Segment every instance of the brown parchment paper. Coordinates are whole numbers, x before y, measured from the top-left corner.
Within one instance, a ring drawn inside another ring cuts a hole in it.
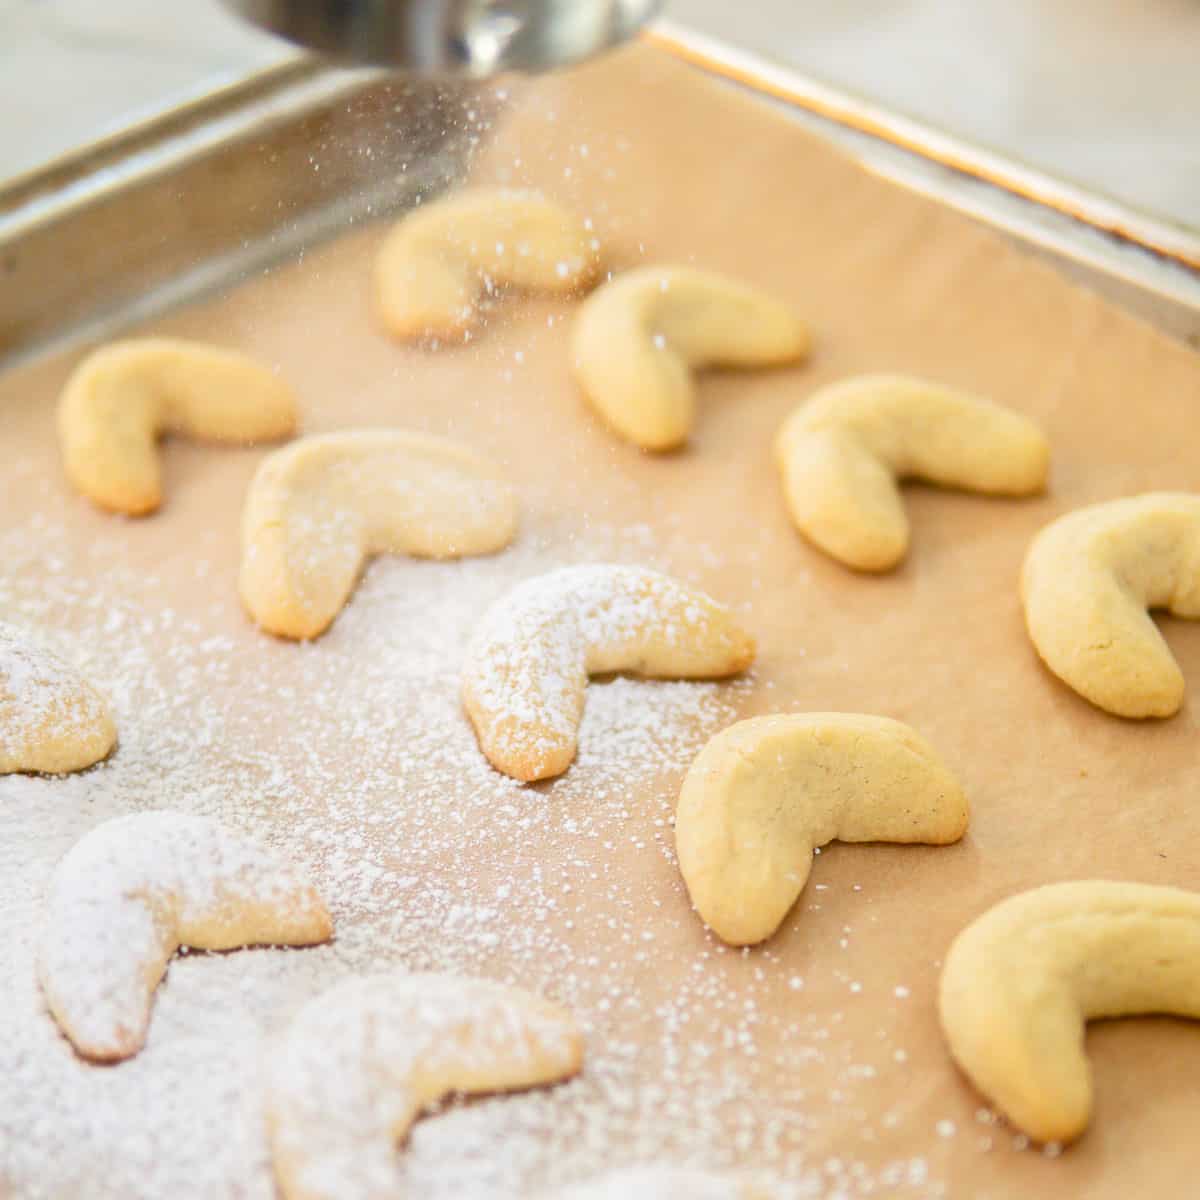
[[[393,424],[457,436],[504,462],[522,492],[529,534],[545,518],[657,529],[666,564],[742,610],[762,647],[750,686],[730,694],[743,716],[778,709],[863,710],[912,722],[962,778],[973,808],[969,835],[950,849],[832,845],[818,859],[804,900],[765,948],[722,955],[691,913],[669,857],[630,848],[662,836],[655,823],[679,785],[678,768],[629,779],[630,814],[613,849],[585,848],[604,867],[590,919],[551,930],[568,955],[621,958],[630,928],[655,931],[654,955],[630,972],[645,1002],[586,1012],[593,1046],[617,1037],[646,1050],[638,1069],[651,1081],[662,1070],[657,1009],[692,971],[708,971],[726,997],[752,992],[761,1015],[752,1067],[716,1037],[711,1078],[751,1070],[755,1104],[726,1114],[711,1157],[796,1176],[828,1165],[828,1194],[857,1194],[849,1162],[882,1194],[988,1197],[1194,1196],[1195,1132],[1200,1115],[1200,1027],[1163,1018],[1096,1024],[1087,1035],[1098,1100],[1088,1135],[1057,1158],[1014,1147],[1013,1130],[977,1119],[982,1100],[952,1067],[937,1027],[934,999],[941,956],[957,930],[996,900],[1037,883],[1098,876],[1200,888],[1200,797],[1196,784],[1200,624],[1164,620],[1165,633],[1192,685],[1192,697],[1174,720],[1137,725],[1092,709],[1042,669],[1024,632],[1016,585],[1023,550],[1038,527],[1074,506],[1149,489],[1195,488],[1200,480],[1200,359],[954,214],[872,177],[762,104],[642,46],[574,72],[516,85],[510,113],[476,160],[476,177],[536,186],[591,215],[613,263],[686,261],[732,273],[786,298],[813,323],[815,357],[797,370],[705,376],[696,433],[684,452],[651,458],[611,437],[582,403],[568,373],[566,336],[571,304],[512,298],[471,345],[439,352],[393,345],[375,330],[368,299],[369,262],[383,230],[358,230],[259,281],[156,323],[154,329],[239,345],[282,367],[298,385],[306,430]],[[789,527],[769,450],[785,414],[823,382],[861,371],[915,372],[985,394],[1039,420],[1053,443],[1053,481],[1046,497],[1016,503],[910,487],[913,550],[900,570],[878,578],[855,575],[812,550]],[[241,614],[234,591],[240,499],[261,452],[220,453],[179,443],[166,448],[168,505],[151,520],[115,523],[70,493],[61,477],[53,431],[53,401],[76,355],[0,378],[4,470],[19,462],[28,485],[6,491],[6,524],[45,510],[67,525],[81,571],[103,570],[84,550],[95,538],[120,539],[123,564],[153,572],[181,617],[201,616],[237,646],[220,701],[237,712],[239,658],[285,683],[294,647],[267,642]],[[531,823],[520,859],[426,862],[422,870],[515,882],[578,851],[566,825]],[[795,1029],[824,1030],[824,1051],[797,1057],[789,1048]],[[776,1118],[785,1128],[770,1150],[738,1130]],[[605,906],[614,878],[640,902],[620,908],[616,933]],[[503,977],[513,961],[504,937],[480,970]],[[919,1158],[925,1165],[902,1186],[882,1165]],[[278,714],[246,714],[264,751]],[[726,1019],[729,1007],[690,1015],[707,1037]],[[554,806],[558,785],[522,792],[517,803]],[[199,543],[211,565],[202,588],[190,570]],[[399,845],[408,819],[401,805],[387,819]],[[335,760],[363,750],[333,743],[315,748]],[[571,1174],[534,1165],[529,1184]],[[555,963],[532,984],[556,993]],[[9,812],[6,837],[29,835]]]

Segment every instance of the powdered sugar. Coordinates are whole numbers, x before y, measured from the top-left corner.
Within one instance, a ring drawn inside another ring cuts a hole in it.
[[[397,1174],[394,1144],[426,1105],[455,1090],[475,1092],[554,1082],[578,1070],[582,1041],[573,1019],[564,1011],[518,989],[444,974],[392,972],[349,981],[316,998],[303,1008],[271,1053],[268,1108],[275,1165],[291,1192],[311,1199],[394,1195]]]
[[[682,1169],[659,1167],[645,1167],[616,1171],[559,1193],[543,1200],[665,1200],[672,1197],[685,1197],[689,1200],[754,1200],[766,1194],[752,1189],[750,1182],[735,1177]]]
[[[124,1058],[140,1048],[149,1019],[153,990],[179,944],[221,950],[262,943],[307,944],[325,939],[331,930],[325,906],[299,872],[250,842],[232,836],[210,819],[169,812],[149,812],[118,817],[95,828],[73,847],[58,866],[50,889],[39,957],[39,973],[50,1009],[81,1054],[102,1059]]]
[[[378,553],[407,553],[440,557],[500,551],[512,538],[518,521],[515,492],[488,461],[452,441],[409,433],[368,429],[305,437],[264,459],[248,494],[243,521],[243,558],[239,580],[241,593],[261,627],[288,637],[314,637],[326,629],[351,593],[365,557]]]
[[[560,569],[520,584],[488,611],[471,643],[464,672],[464,697],[484,750],[498,768],[525,780],[558,775],[573,758],[588,673],[628,670],[651,676],[705,677],[727,675],[745,666],[753,652],[749,639],[733,623],[727,611],[700,592],[657,572],[626,566],[591,564]]]
[[[458,699],[463,650],[489,605],[523,581],[569,563],[612,561],[669,566],[646,527],[586,526],[532,512],[516,545],[501,555],[458,562],[378,561],[324,639],[287,645],[255,632],[238,609],[227,528],[208,530],[161,570],[126,567],[129,531],[119,522],[83,543],[70,525],[35,515],[0,532],[0,608],[18,619],[61,631],[89,676],[110,695],[123,733],[117,754],[83,776],[0,779],[0,948],[10,983],[0,1000],[0,1190],[20,1200],[104,1194],[131,1200],[181,1196],[267,1200],[273,1195],[257,1069],[271,1038],[302,1003],[349,976],[400,967],[506,980],[561,1001],[585,1026],[585,1070],[567,1085],[449,1108],[417,1125],[393,1164],[396,1192],[441,1200],[523,1196],[597,1176],[619,1161],[721,1167],[751,1160],[795,1185],[797,1196],[823,1196],[855,1185],[853,1161],[831,1174],[805,1150],[809,1140],[855,1111],[854,1048],[831,1044],[827,1021],[795,1008],[788,1023],[764,1013],[774,973],[729,979],[730,956],[706,939],[679,896],[670,825],[677,779],[705,739],[735,718],[751,680],[708,683],[617,680],[590,684],[574,768],[551,785],[528,789],[493,771],[481,754]],[[33,967],[34,940],[53,866],[86,831],[114,815],[165,808],[216,819],[305,865],[334,911],[336,938],[327,947],[178,957],[156,994],[147,1045],[136,1057],[109,1069],[80,1062],[44,1010]],[[840,1097],[805,1089],[806,1065],[846,1061]],[[921,1197],[935,1194],[920,1160],[898,1160],[882,1170]],[[775,1059],[794,1084],[765,1083],[761,1071]],[[821,980],[812,967],[806,997]]]
[[[89,765],[108,752],[115,737],[107,701],[80,674],[56,655],[38,645],[31,633],[0,623],[0,773],[35,770],[70,770]]]

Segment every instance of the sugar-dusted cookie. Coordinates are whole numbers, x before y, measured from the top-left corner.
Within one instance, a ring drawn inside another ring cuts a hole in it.
[[[387,332],[400,339],[461,339],[479,324],[481,299],[503,287],[542,293],[571,294],[591,284],[599,269],[595,237],[578,217],[534,192],[479,186],[426,203],[406,214],[385,238],[375,264],[375,297],[380,318]]]
[[[448,1095],[517,1090],[557,1082],[579,1071],[584,1043],[574,1020],[564,1009],[522,989],[478,979],[398,971],[346,981],[306,1003],[269,1051],[266,1113],[275,1174],[285,1200],[334,1200],[396,1195],[396,1147],[422,1112]]]
[[[907,725],[884,717],[842,713],[798,713],[758,717],[736,723],[712,738],[693,761],[682,786],[676,813],[676,846],[681,872],[699,916],[726,942],[743,946],[763,941],[775,932],[802,891],[810,871],[814,849],[830,841],[949,844],[962,838],[968,823],[968,804],[958,783],[929,744]]]
[[[79,491],[103,508],[130,515],[143,515],[158,509],[163,495],[157,441],[163,434],[178,434],[206,441],[243,444],[280,440],[293,434],[296,424],[296,404],[291,390],[277,374],[242,353],[180,339],[148,338],[111,343],[91,353],[76,367],[65,386],[58,408],[59,437],[67,477]]]
[[[310,945],[330,938],[332,921],[321,897],[303,874],[274,854],[206,819],[174,812],[148,812],[108,820],[83,837],[62,859],[52,879],[38,952],[38,974],[50,1012],[80,1054],[93,1060],[116,1061],[138,1053],[147,1035],[154,992],[174,952],[182,945],[204,950],[226,950],[252,945]]]
[[[597,289],[580,307],[572,330],[571,351],[575,375],[586,397],[614,432],[648,450],[665,451],[686,442],[695,420],[693,371],[708,366],[750,368],[797,362],[807,355],[811,339],[806,325],[784,304],[765,293],[723,275],[681,266],[646,266],[622,273]]]
[[[862,376],[822,388],[791,415],[776,436],[775,450],[790,514],[800,532],[823,551],[849,566],[864,571],[885,571],[903,560],[909,544],[909,526],[897,481],[912,477],[942,486],[995,495],[1027,496],[1045,489],[1050,455],[1045,437],[1028,418],[988,401],[922,380],[896,376]]]
[[[1087,700],[1111,713],[1130,718],[1168,717],[1179,710],[1186,690],[1182,673],[1147,609],[1163,608],[1180,617],[1200,619],[1200,494],[1164,491],[1084,507],[1055,520],[1035,537],[1026,555],[1020,580],[1027,628],[1038,653],[1050,670]]]
[[[105,758],[116,744],[117,731],[108,701],[73,668],[32,641],[26,633],[10,625],[0,623],[0,775],[19,772],[60,773],[79,771]]]
[[[596,564],[562,568],[519,585],[488,610],[468,650],[462,685],[463,702],[484,753],[495,768],[523,782],[552,777],[564,772],[574,758],[589,674],[627,671],[648,678],[717,678],[736,674],[750,665],[755,655],[755,640],[738,625],[729,610],[700,591],[664,575],[640,567]]]
[[[1084,1049],[1084,1024],[1089,1019],[1160,1013],[1200,1019],[1200,894],[1170,887],[1111,881],[1081,881],[1047,885],[1014,895],[981,914],[956,937],[946,956],[940,983],[939,1014],[952,1056],[988,1100],[1031,1137],[1043,1142],[1068,1142],[1085,1131],[1092,1109],[1092,1080]]]
[[[391,553],[443,558],[491,553],[505,547],[516,533],[517,503],[512,489],[490,462],[463,446],[441,438],[409,432],[372,430],[309,436],[265,457],[251,485],[243,511],[240,592],[247,610],[265,631],[298,639],[316,637],[330,625],[351,594],[365,562],[373,555]]]

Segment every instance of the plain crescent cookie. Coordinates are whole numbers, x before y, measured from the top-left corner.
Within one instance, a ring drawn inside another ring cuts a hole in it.
[[[249,614],[268,632],[296,639],[314,638],[328,628],[347,601],[368,558],[382,554],[404,554],[438,559],[498,552],[512,540],[517,526],[517,500],[511,487],[487,459],[452,441],[419,433],[372,430],[306,436],[264,458],[252,482],[243,510],[240,592]]]
[[[82,1057],[111,1062],[136,1054],[146,1040],[154,992],[172,956],[181,945],[204,950],[227,950],[253,945],[310,945],[330,938],[332,921],[321,897],[302,873],[269,851],[230,832],[212,820],[173,812],[148,812],[108,820],[83,837],[61,860],[52,880],[38,946],[38,973],[49,1010]]]
[[[584,1042],[573,1018],[564,1009],[522,989],[479,979],[398,971],[349,980],[314,998],[299,1011],[269,1053],[266,1108],[269,1138],[276,1177],[285,1200],[384,1200],[398,1195],[396,1147],[422,1112],[448,1095],[508,1091],[555,1083],[579,1072]]]
[[[572,294],[592,283],[599,269],[597,240],[581,220],[536,192],[482,187],[464,190],[422,205],[404,216],[386,237],[375,262],[375,297],[381,321],[388,332],[400,339],[462,339],[480,322],[481,301],[504,287],[549,294]]]
[[[73,668],[32,641],[26,634],[12,626],[0,623],[0,775],[21,772],[55,774],[80,771],[106,758],[116,744],[117,731],[108,700]]]
[[[1050,670],[1087,700],[1106,711],[1129,718],[1169,717],[1181,707],[1186,689],[1183,674],[1147,609],[1162,608],[1181,618],[1200,618],[1200,493],[1150,493],[1082,508],[1055,520],[1037,535],[1027,552],[1020,580],[1027,629],[1038,653]]]
[[[723,605],[696,589],[657,572],[634,566],[594,564],[562,568],[519,585],[488,610],[468,650],[462,686],[463,701],[485,755],[495,768],[523,782],[546,778],[565,772],[575,755],[588,675],[624,671],[646,678],[691,679],[727,677],[745,670],[755,658],[755,643]]]
[[[75,488],[102,508],[130,515],[143,515],[158,509],[162,498],[161,471],[157,441],[164,434],[177,434],[205,441],[241,444],[280,440],[293,434],[297,422],[295,398],[289,386],[275,373],[244,354],[203,343],[167,338],[146,338],[111,343],[89,354],[73,371],[61,396],[58,412],[59,437],[66,474]]]
[[[1025,416],[986,400],[924,380],[880,375],[850,378],[819,390],[790,416],[776,436],[775,451],[790,515],[798,530],[817,547],[852,568],[867,571],[889,570],[903,559],[909,546],[909,525],[897,481],[912,478],[943,486],[991,495],[1028,496],[1044,490],[1049,468],[1049,445],[1038,427]]]
[[[696,911],[718,936],[730,944],[745,945],[761,942],[776,931],[806,885],[815,849],[831,841],[948,844],[959,840],[967,830],[968,804],[959,784],[930,745],[905,723],[877,716],[841,713],[800,713],[756,717],[736,723],[712,738],[693,761],[681,788],[675,823],[676,848],[681,871]]]
[[[579,308],[572,331],[571,350],[575,376],[590,403],[614,432],[643,448],[661,452],[686,442],[695,420],[694,371],[705,367],[758,368],[798,362],[808,354],[811,339],[806,325],[784,304],[767,294],[721,274],[681,266],[644,266],[622,273],[598,288]]]
[[[1083,1042],[1086,1020],[1157,1013],[1200,1019],[1200,894],[1171,887],[1111,881],[1079,881],[1042,886],[1010,897],[979,916],[956,937],[946,956],[938,995],[941,1023],[954,1059],[984,1095],[1021,1129],[1040,1142],[1067,1142],[1084,1133],[1092,1111],[1092,1080]]]

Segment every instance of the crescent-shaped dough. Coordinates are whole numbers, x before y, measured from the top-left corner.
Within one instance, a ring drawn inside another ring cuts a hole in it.
[[[755,641],[735,622],[729,610],[701,592],[667,576],[639,567],[596,564],[563,568],[519,585],[489,610],[469,648],[463,678],[463,701],[485,755],[495,768],[523,782],[547,778],[563,773],[575,756],[588,675],[624,671],[648,678],[698,679],[730,676],[748,668],[755,655]]]
[[[867,376],[849,379],[821,389],[788,418],[776,438],[775,449],[790,515],[800,532],[822,550],[852,568],[878,572],[895,566],[907,553],[910,530],[897,480],[915,478],[943,486],[996,495],[1025,496],[1044,490],[1050,455],[1045,437],[1029,419],[987,401],[927,381],[893,376]]]
[[[841,713],[803,713],[758,717],[737,723],[713,737],[694,760],[684,780],[676,812],[675,835],[679,865],[693,903],[702,918],[726,943],[752,945],[773,935],[799,896],[810,872],[814,849],[830,841],[949,844],[962,838],[968,824],[968,806],[960,786],[927,742],[908,726],[883,717]]]
[[[302,874],[270,852],[231,833],[212,820],[173,812],[148,812],[108,820],[83,837],[62,859],[52,879],[38,955],[39,976],[49,1011],[80,1054],[93,1060],[116,1061],[137,1053],[146,1040],[154,992],[172,956],[181,945],[207,950],[227,950],[252,945],[309,945],[327,940],[333,931],[330,916],[320,896]]]
[[[178,434],[206,441],[245,444],[284,439],[296,430],[296,405],[290,388],[273,372],[243,354],[196,342],[161,337],[114,342],[90,354],[75,368],[62,393],[58,413],[59,436],[66,474],[74,487],[100,507],[133,516],[147,514],[158,508],[162,500],[161,475],[157,441],[163,434]]]
[[[1030,1136],[1041,1142],[1069,1142],[1087,1127],[1092,1107],[1092,1078],[1084,1050],[1085,1022],[1091,1019],[1161,1013],[1200,1019],[1200,894],[1169,887],[1106,881],[1078,881],[1035,888],[1003,900],[967,926],[952,943],[942,971],[939,1001],[941,1023],[954,1059],[984,1095]]]
[[[460,339],[478,325],[480,298],[504,286],[541,293],[572,294],[592,283],[600,267],[594,237],[577,217],[536,193],[502,188],[474,188],[422,205],[403,217],[385,239],[375,263],[375,292],[378,311],[384,327],[397,339]]]
[[[382,1200],[397,1195],[395,1148],[424,1110],[449,1094],[509,1091],[557,1082],[576,1074],[582,1062],[583,1040],[573,1018],[562,1008],[521,989],[478,979],[399,971],[347,981],[316,997],[299,1011],[273,1049],[268,1062],[267,1122],[275,1173],[285,1200]]]
[[[1031,543],[1022,569],[1021,586],[1027,629],[1039,654],[1049,669],[1088,701],[1112,713],[1129,718],[1168,717],[1179,711],[1186,688],[1181,670],[1147,610],[1162,607],[1179,617],[1200,618],[1200,494],[1152,493],[1091,506],[1064,515],[1043,529]]]
[[[406,554],[439,559],[492,553],[509,544],[518,524],[515,492],[487,460],[454,442],[421,434],[379,430],[308,436],[264,458],[251,485],[243,511],[240,592],[249,614],[268,632],[296,639],[314,638],[326,630],[346,603],[368,558],[380,554]]]
[[[807,356],[811,339],[806,325],[785,305],[766,294],[720,274],[683,267],[644,266],[621,274],[601,286],[581,305],[573,326],[571,349],[575,373],[586,397],[615,433],[650,451],[666,451],[686,442],[695,420],[693,371],[707,366],[764,367],[795,362]]]
[[[107,757],[116,743],[117,731],[108,701],[72,667],[38,646],[18,629],[0,623],[0,775],[21,772],[56,774],[82,770]]]

